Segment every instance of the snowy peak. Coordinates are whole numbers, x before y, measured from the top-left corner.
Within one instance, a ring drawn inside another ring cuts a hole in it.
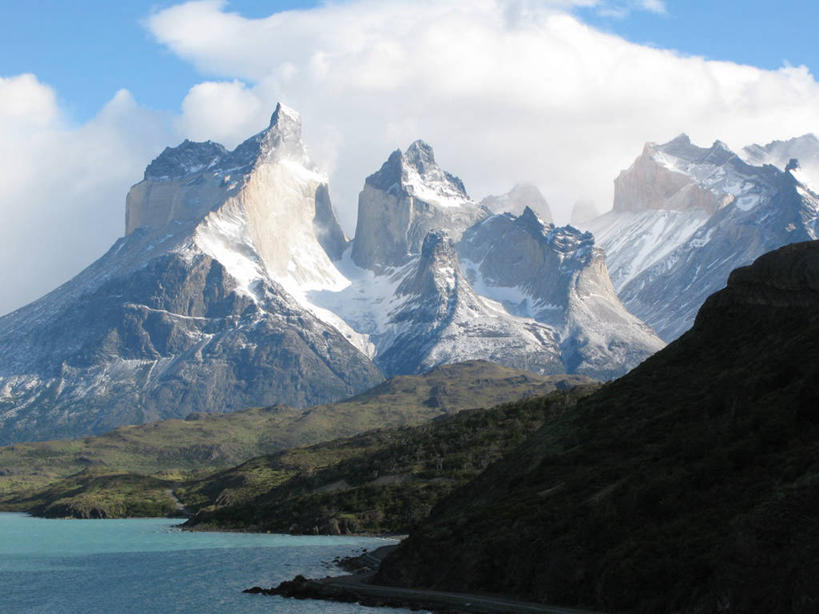
[[[699,307],[708,296],[723,287],[731,270],[747,264],[763,253],[792,242],[814,239],[819,231],[819,197],[801,183],[803,178],[795,163],[788,164],[797,146],[804,146],[808,158],[815,139],[809,138],[745,148],[744,153],[750,164],[739,157],[719,140],[708,148],[697,147],[683,136],[663,145],[648,144],[631,168],[620,174],[615,183],[615,209],[589,224],[605,251],[619,296],[633,313],[651,325],[663,339],[672,340],[689,328]],[[780,168],[768,163],[778,161]]]
[[[608,275],[602,250],[595,247],[594,236],[570,226],[556,227],[539,219],[531,209],[526,209],[518,218],[508,213],[495,215],[468,229],[457,248],[466,277],[480,295],[498,302],[511,314],[531,318],[554,329],[561,346],[561,360],[567,369],[605,378],[621,374],[661,347],[663,343],[647,326],[627,312],[617,297]]]
[[[383,165],[380,170],[367,178],[364,183],[392,194],[403,193],[432,205],[444,207],[467,205],[471,203],[462,181],[457,177],[444,170],[436,163],[432,147],[421,140],[416,140],[403,153],[399,150],[394,151]]]
[[[405,152],[395,150],[378,171],[367,178],[359,197],[358,220],[352,254],[353,261],[360,267],[378,271],[406,264],[412,257],[420,253],[424,239],[429,232],[439,230],[447,231],[453,240],[457,241],[465,229],[489,215],[488,210],[470,200],[462,181],[439,166],[435,160],[432,147],[419,140],[411,144]]]
[[[519,183],[514,186],[512,190],[505,194],[497,196],[493,195],[485,197],[480,203],[496,213],[502,213],[506,212],[516,215],[521,215],[527,207],[531,209],[543,220],[550,223],[553,219],[549,205],[541,192],[535,185],[528,183]]]
[[[769,185],[775,181],[775,169],[751,166],[745,163],[721,141],[716,141],[709,149],[695,146],[686,135],[681,135],[670,142],[660,145],[649,143],[631,167],[620,174],[615,181],[614,212],[632,212],[652,210],[679,211],[703,210],[710,214],[735,201],[742,207],[751,208],[770,194]]]

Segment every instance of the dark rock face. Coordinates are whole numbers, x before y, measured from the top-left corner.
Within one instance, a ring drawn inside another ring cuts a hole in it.
[[[317,239],[329,257],[333,260],[339,260],[348,244],[348,241],[334,213],[330,199],[328,185],[322,184],[317,191],[315,198],[316,204],[314,222],[314,228]]]
[[[500,592],[545,602],[627,612],[813,612],[819,605],[819,523],[814,512],[819,495],[819,241],[786,246],[731,274],[725,289],[708,298],[692,330],[637,368],[579,403],[577,410],[546,424],[518,451],[488,469],[470,485],[450,496],[384,563],[377,579],[381,583],[446,590]]]

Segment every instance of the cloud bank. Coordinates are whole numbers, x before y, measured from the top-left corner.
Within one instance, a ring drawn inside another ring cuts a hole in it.
[[[58,105],[56,93],[30,74],[0,79],[0,167],[2,174],[0,185],[0,261],[0,315],[37,298],[69,278],[107,250],[115,238],[123,234],[125,189],[140,178],[146,160],[156,155],[158,148],[171,134],[158,114],[140,108],[127,90],[118,91],[94,119],[81,126],[69,125]]]
[[[248,19],[228,11],[225,2],[209,0],[178,5],[150,16],[148,27],[158,41],[208,75],[231,81],[206,83],[192,89],[184,103],[184,130],[193,135],[218,134],[233,145],[253,127],[262,128],[275,101],[280,99],[303,112],[307,144],[331,174],[331,188],[346,229],[353,229],[357,194],[366,175],[376,170],[390,151],[420,137],[431,143],[444,167],[461,176],[473,197],[507,190],[517,181],[528,180],[538,184],[561,220],[566,220],[575,201],[593,202],[601,211],[610,208],[613,178],[637,156],[646,141],[665,141],[684,131],[702,145],[720,139],[735,147],[803,134],[819,127],[819,85],[806,68],[786,66],[774,71],[680,55],[672,51],[641,46],[591,28],[563,10],[573,5],[596,6],[601,12],[667,11],[665,4],[654,0],[622,2],[464,0],[440,1],[364,0],[327,4],[313,9],[278,13],[263,19]]]

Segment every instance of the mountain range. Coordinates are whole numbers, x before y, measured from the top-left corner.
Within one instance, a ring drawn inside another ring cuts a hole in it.
[[[664,345],[651,329],[623,308],[610,282],[603,254],[591,236],[570,227],[558,228],[524,207],[520,214],[496,213],[469,198],[462,181],[436,164],[432,148],[421,140],[391,154],[379,170],[366,178],[360,197],[356,237],[348,241],[335,218],[326,177],[314,167],[301,140],[301,119],[295,111],[278,104],[268,127],[230,151],[215,142],[186,142],[163,151],[146,169],[143,180],[132,187],[126,198],[126,233],[107,253],[72,280],[38,300],[0,319],[0,443],[99,433],[121,425],[184,416],[192,412],[221,412],[277,403],[300,408],[344,398],[372,387],[388,376],[422,372],[440,364],[481,358],[539,373],[577,373],[605,379],[621,375]]]
[[[661,338],[670,342],[691,327],[698,309],[709,295],[724,287],[731,270],[748,264],[762,254],[787,244],[819,238],[819,196],[797,178],[802,177],[795,169],[785,170],[790,154],[800,151],[810,166],[811,155],[819,159],[819,142],[811,135],[784,143],[745,149],[746,157],[753,162],[775,160],[783,164],[779,169],[772,164],[754,165],[744,160],[719,141],[707,149],[694,145],[686,135],[682,135],[663,145],[649,143],[630,168],[620,173],[615,182],[614,206],[612,211],[587,223],[587,227],[605,252],[613,284],[620,298],[629,311],[653,327]]]

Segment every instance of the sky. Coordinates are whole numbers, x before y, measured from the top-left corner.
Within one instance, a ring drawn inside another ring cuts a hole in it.
[[[592,202],[600,212],[610,208],[613,178],[633,161],[646,141],[665,142],[683,131],[704,146],[719,138],[735,148],[819,131],[819,47],[814,43],[819,4],[813,0],[769,2],[750,0],[489,0],[203,1],[183,3],[166,1],[30,0],[24,3],[0,0],[0,243],[0,315],[23,305],[62,283],[102,254],[123,231],[125,195],[155,155],[185,138],[217,140],[231,147],[264,127],[279,99],[303,113],[305,142],[317,163],[329,174],[332,199],[347,234],[354,232],[357,195],[365,176],[375,171],[392,151],[422,137],[434,147],[440,164],[463,179],[473,198],[507,191],[518,181],[533,181],[547,197],[558,221],[565,224],[576,201]]]

